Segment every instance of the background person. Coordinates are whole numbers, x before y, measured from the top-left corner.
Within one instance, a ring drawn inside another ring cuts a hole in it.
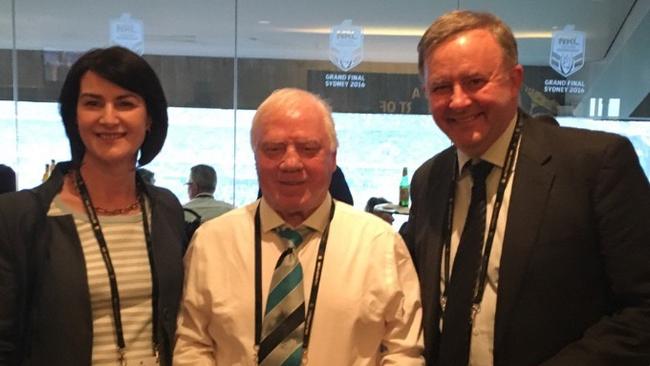
[[[251,140],[263,198],[203,224],[197,231],[185,258],[187,277],[174,360],[176,365],[227,365],[244,364],[277,365],[299,365],[304,356],[310,365],[423,365],[421,335],[420,302],[416,274],[403,241],[388,225],[333,198],[327,191],[336,163],[337,140],[329,106],[317,96],[299,89],[282,89],[275,92],[262,103],[255,114],[251,130]]]
[[[192,167],[190,171],[190,176],[187,184],[188,188],[188,195],[191,200],[182,207],[196,211],[201,217],[201,223],[221,215],[233,209],[234,206],[226,202],[215,199],[213,195],[216,189],[217,181],[217,175],[215,170],[210,165],[200,164]],[[192,213],[185,212],[185,221],[194,221],[195,217]]]
[[[334,199],[344,202],[350,205],[354,205],[353,197],[349,188],[347,181],[343,172],[341,168],[337,165],[333,173],[329,188],[330,193]]]
[[[389,203],[391,202],[382,197],[371,197],[367,202],[365,209],[365,211],[373,214],[379,217],[391,225],[394,221],[394,218],[392,214],[387,212],[376,211],[374,206],[384,203]]]
[[[418,46],[420,72],[435,123],[454,143],[418,168],[411,183],[412,204],[406,237],[420,277],[423,302],[426,358],[429,365],[494,365],[505,366],[552,365],[649,365],[650,359],[650,221],[650,189],[632,145],[626,138],[613,134],[555,126],[537,121],[517,108],[524,67],[518,64],[516,40],[507,25],[491,14],[455,10],[436,19],[423,36]]]
[[[144,182],[151,185],[155,185],[155,173],[145,168],[139,168],[137,169],[136,170],[137,174],[139,174]]]
[[[16,175],[14,170],[10,167],[0,163],[0,194],[5,193],[12,192],[16,192]]]
[[[181,250],[184,239],[182,207],[173,194],[167,190],[146,184],[136,175],[136,167],[149,163],[162,148],[167,130],[167,103],[158,78],[143,58],[120,46],[89,51],[73,64],[66,78],[59,98],[60,112],[70,145],[72,161],[58,164],[47,182],[33,189],[0,196],[0,338],[0,364],[67,365],[116,365],[121,358],[135,365],[144,362],[155,363],[155,353],[159,352],[161,365],[171,365],[171,350],[175,332],[175,320],[182,289],[182,265]],[[120,339],[120,329],[123,333],[124,345]]]

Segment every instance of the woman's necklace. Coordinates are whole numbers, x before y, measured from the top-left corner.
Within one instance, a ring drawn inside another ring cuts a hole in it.
[[[134,211],[140,208],[140,204],[139,200],[133,201],[133,203],[126,207],[114,209],[108,209],[97,206],[93,206],[97,214],[102,215],[113,216],[126,214]]]
[[[140,201],[138,196],[135,201],[129,205],[125,207],[114,209],[109,209],[97,206],[93,206],[95,210],[96,214],[100,215],[109,216],[113,216],[122,215],[136,211],[140,208]],[[80,195],[78,184],[74,184],[75,189],[76,193]],[[81,174],[77,172],[76,174]]]

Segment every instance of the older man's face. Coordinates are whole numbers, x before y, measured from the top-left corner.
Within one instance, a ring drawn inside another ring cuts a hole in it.
[[[325,199],[333,172],[336,166],[336,151],[332,150],[331,141],[324,122],[321,110],[314,105],[314,101],[307,98],[299,107],[288,109],[277,109],[263,120],[256,132],[256,139],[255,157],[259,181],[263,195],[272,208],[290,224],[295,225],[305,220]]]

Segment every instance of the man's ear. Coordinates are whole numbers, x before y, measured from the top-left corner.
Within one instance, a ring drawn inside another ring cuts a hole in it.
[[[510,74],[509,76],[512,83],[513,89],[515,95],[518,95],[522,84],[523,82],[524,72],[523,67],[521,64],[517,64],[510,70]]]

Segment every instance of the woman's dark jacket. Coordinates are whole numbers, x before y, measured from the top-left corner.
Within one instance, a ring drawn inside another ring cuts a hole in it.
[[[70,168],[70,163],[58,164],[52,176],[48,181],[34,189],[0,195],[0,365],[90,365],[92,350],[92,317],[84,256],[72,215],[50,217],[46,216],[53,198],[60,192],[64,176]],[[171,365],[177,315],[183,284],[182,249],[185,240],[183,211],[177,199],[169,190],[145,184],[144,190],[150,201],[154,264],[157,272],[159,297],[158,306],[158,331],[161,365]]]

